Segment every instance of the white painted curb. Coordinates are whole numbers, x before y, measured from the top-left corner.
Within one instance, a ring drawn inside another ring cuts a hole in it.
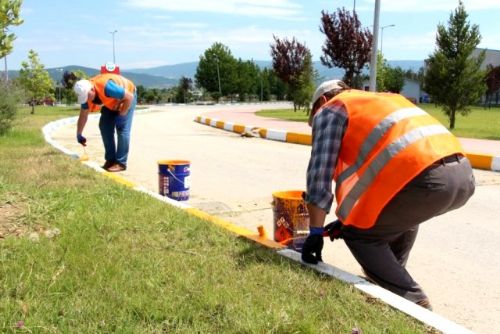
[[[305,145],[310,145],[311,141],[311,134],[289,132],[277,129],[268,129],[244,125],[237,125],[231,122],[227,122],[215,119],[205,118],[207,117],[198,116],[193,120],[199,123],[226,130],[232,132],[240,133],[239,129],[244,128],[246,133],[252,134],[255,136],[259,136],[264,139],[300,144]],[[489,170],[500,172],[500,157],[498,157],[486,154],[479,154],[466,152],[466,154],[474,168]],[[218,122],[220,126],[216,126]],[[258,130],[258,134],[254,133]],[[238,129],[234,128],[237,126]]]

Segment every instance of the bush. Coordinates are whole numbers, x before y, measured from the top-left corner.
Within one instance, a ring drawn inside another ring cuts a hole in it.
[[[0,81],[0,136],[4,135],[11,127],[12,123],[15,118],[17,111],[17,105],[19,101],[19,92],[16,86],[7,82]]]

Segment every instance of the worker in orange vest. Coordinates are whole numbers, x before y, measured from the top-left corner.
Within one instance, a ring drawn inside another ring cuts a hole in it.
[[[463,206],[474,193],[475,183],[470,162],[465,156],[459,141],[442,125],[434,118],[399,94],[366,92],[350,89],[343,81],[331,80],[320,84],[313,96],[313,106],[309,121],[312,128],[312,150],[307,172],[307,190],[304,196],[310,216],[310,234],[303,245],[302,260],[314,264],[322,260],[323,234],[340,229],[340,234],[363,270],[369,280],[421,306],[431,309],[428,297],[407,271],[405,267],[416,237],[419,224],[431,218]],[[340,223],[324,225],[326,216],[330,211],[334,196],[332,192],[332,180],[335,181],[336,214]]]
[[[126,170],[129,149],[131,125],[137,99],[135,86],[131,81],[120,75],[109,73],[104,73],[96,76],[88,80],[80,80],[75,83],[74,90],[77,96],[77,99],[81,106],[80,114],[77,123],[77,140],[81,145],[86,146],[86,140],[82,133],[87,121],[89,112],[94,112],[100,110],[101,114],[99,126],[105,150],[105,162],[102,168],[110,172],[118,172]],[[115,142],[115,131],[116,129],[116,140]]]

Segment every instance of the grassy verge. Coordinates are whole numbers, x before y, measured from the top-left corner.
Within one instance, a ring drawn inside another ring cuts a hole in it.
[[[472,112],[467,116],[457,115],[455,128],[452,132],[458,137],[486,139],[500,140],[500,108],[496,108],[486,109],[482,107],[472,107]],[[291,109],[280,109],[276,110],[264,110],[256,113],[260,116],[278,118],[293,121],[307,122],[308,117],[305,112],[301,111],[295,112]],[[419,107],[423,109],[438,119],[443,124],[447,127],[449,126],[449,121],[447,117],[441,109],[431,104],[419,104]]]
[[[117,184],[54,150],[43,141],[40,127],[54,119],[75,115],[77,111],[58,108],[37,108],[35,115],[29,115],[29,110],[22,109],[15,127],[7,136],[0,138],[0,307],[0,332],[5,333],[233,333],[350,333],[354,326],[366,333],[417,333],[430,332],[422,324],[356,291],[351,287],[281,257],[273,252],[241,239],[202,220],[189,216],[184,212]]]

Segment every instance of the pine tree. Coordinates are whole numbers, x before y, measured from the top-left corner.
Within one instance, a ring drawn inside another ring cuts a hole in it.
[[[449,128],[454,130],[457,111],[466,116],[470,111],[470,105],[476,103],[486,91],[485,72],[480,70],[481,65],[484,59],[484,52],[477,58],[472,57],[472,53],[480,42],[481,38],[478,25],[472,25],[467,21],[468,15],[461,0],[458,7],[450,15],[447,28],[443,25],[439,24],[436,40],[437,48],[427,61],[427,69],[424,80],[424,90],[428,92],[433,102],[442,107],[449,119]]]

